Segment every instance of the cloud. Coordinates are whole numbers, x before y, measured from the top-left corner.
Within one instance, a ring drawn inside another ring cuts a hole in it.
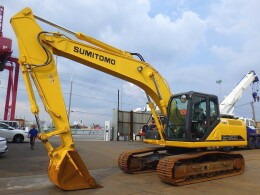
[[[127,50],[141,53],[148,62],[157,61],[165,61],[169,62],[177,58],[185,56],[186,57],[195,52],[196,47],[203,42],[204,38],[204,32],[206,27],[206,23],[202,20],[199,17],[196,13],[190,12],[184,12],[176,21],[172,21],[171,18],[165,15],[159,14],[152,18],[146,12],[146,16],[142,13],[135,13],[135,19],[137,16],[138,20],[134,20],[131,16],[132,14],[127,17],[127,20],[121,23],[121,28],[120,32],[116,31],[113,31],[111,27],[108,30],[101,33],[102,40],[112,37],[112,44],[119,46],[123,49]],[[165,66],[166,63],[162,63],[161,66]]]
[[[221,1],[220,3],[216,3],[212,5],[211,14],[207,19],[208,24],[213,31],[214,35],[216,35],[217,39],[212,39],[211,43],[211,51],[222,64],[221,69],[226,70],[228,74],[235,79],[241,77],[240,75],[246,74],[249,70],[255,70],[256,72],[260,72],[259,63],[260,58],[258,54],[260,47],[258,43],[260,40],[259,31],[260,33],[260,26],[255,19],[259,17],[259,10],[260,2],[256,1],[244,1],[240,0],[235,2],[228,0],[226,1]]]
[[[218,3],[213,4],[211,10],[211,14],[208,18],[210,25],[218,32],[222,34],[231,35],[242,35],[247,37],[250,36],[259,34],[260,25],[256,20],[259,16],[259,9],[260,3],[259,1],[251,0],[246,1],[244,0],[233,1],[231,0],[223,0]]]

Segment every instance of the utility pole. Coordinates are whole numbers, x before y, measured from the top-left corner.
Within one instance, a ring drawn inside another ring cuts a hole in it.
[[[117,101],[118,103],[117,108],[119,111],[120,98],[119,99],[120,94],[120,90],[118,88],[118,95]]]
[[[72,78],[73,78],[71,75],[71,80],[70,91],[69,105],[68,111],[68,115],[67,113],[68,117],[68,120],[70,120],[70,114],[71,110],[70,112],[71,107],[71,103],[72,93],[73,79]]]
[[[256,121],[255,112],[254,107],[253,103],[254,104],[253,100],[251,103],[250,101],[252,109],[253,120]]]
[[[122,98],[123,94],[122,83],[121,85],[121,94],[120,92],[121,98],[121,110],[124,110],[122,109],[122,105],[123,99],[122,101],[123,96]]]
[[[118,88],[118,99],[117,112],[117,139],[115,140],[119,141],[119,94],[120,90]]]

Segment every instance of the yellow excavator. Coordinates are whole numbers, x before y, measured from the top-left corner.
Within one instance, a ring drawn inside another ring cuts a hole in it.
[[[37,105],[33,90],[32,81],[35,86],[46,110],[51,117],[56,129],[47,133],[40,133],[38,136],[46,148],[50,159],[48,174],[51,181],[63,190],[73,190],[99,187],[95,180],[90,174],[75,148],[71,132],[56,66],[53,55],[61,56],[130,82],[140,87],[145,91],[157,128],[146,132],[144,142],[154,146],[145,149],[123,152],[118,159],[118,164],[121,170],[127,173],[137,173],[156,169],[161,181],[175,185],[182,185],[215,179],[241,174],[245,169],[244,157],[240,154],[224,151],[231,147],[247,145],[246,136],[246,128],[242,121],[220,117],[218,98],[214,95],[200,93],[192,91],[173,95],[164,79],[152,66],[145,62],[140,54],[123,51],[86,35],[82,33],[73,32],[35,15],[30,8],[25,8],[11,18],[11,24],[18,40],[19,50],[19,61],[29,98],[32,112],[38,121],[39,109]],[[46,23],[60,29],[64,33],[43,31],[36,20]],[[48,139],[56,135],[60,136],[61,144],[54,148]],[[155,109],[155,105],[159,107],[162,116],[166,117],[166,122],[161,122],[159,115]],[[76,40],[69,38],[68,34],[73,35]]]

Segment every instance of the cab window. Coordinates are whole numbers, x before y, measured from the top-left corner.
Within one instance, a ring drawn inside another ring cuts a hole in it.
[[[186,120],[188,101],[190,100],[188,100],[186,95],[181,95],[176,97],[175,97],[171,100],[169,110],[168,122],[167,127],[165,130],[165,132],[166,138],[171,139],[182,139],[186,138]]]
[[[211,126],[215,120],[216,121],[218,115],[217,111],[218,113],[218,103],[216,99],[210,99],[209,102],[210,106],[209,110],[210,108],[210,118],[209,122]]]

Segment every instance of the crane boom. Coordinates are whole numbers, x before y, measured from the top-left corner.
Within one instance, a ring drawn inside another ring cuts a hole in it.
[[[259,80],[255,72],[253,71],[251,71],[247,73],[243,78],[236,86],[231,92],[220,104],[220,113],[224,115],[232,115],[234,110],[234,107],[237,102],[242,96],[243,92],[252,84],[259,81]]]

